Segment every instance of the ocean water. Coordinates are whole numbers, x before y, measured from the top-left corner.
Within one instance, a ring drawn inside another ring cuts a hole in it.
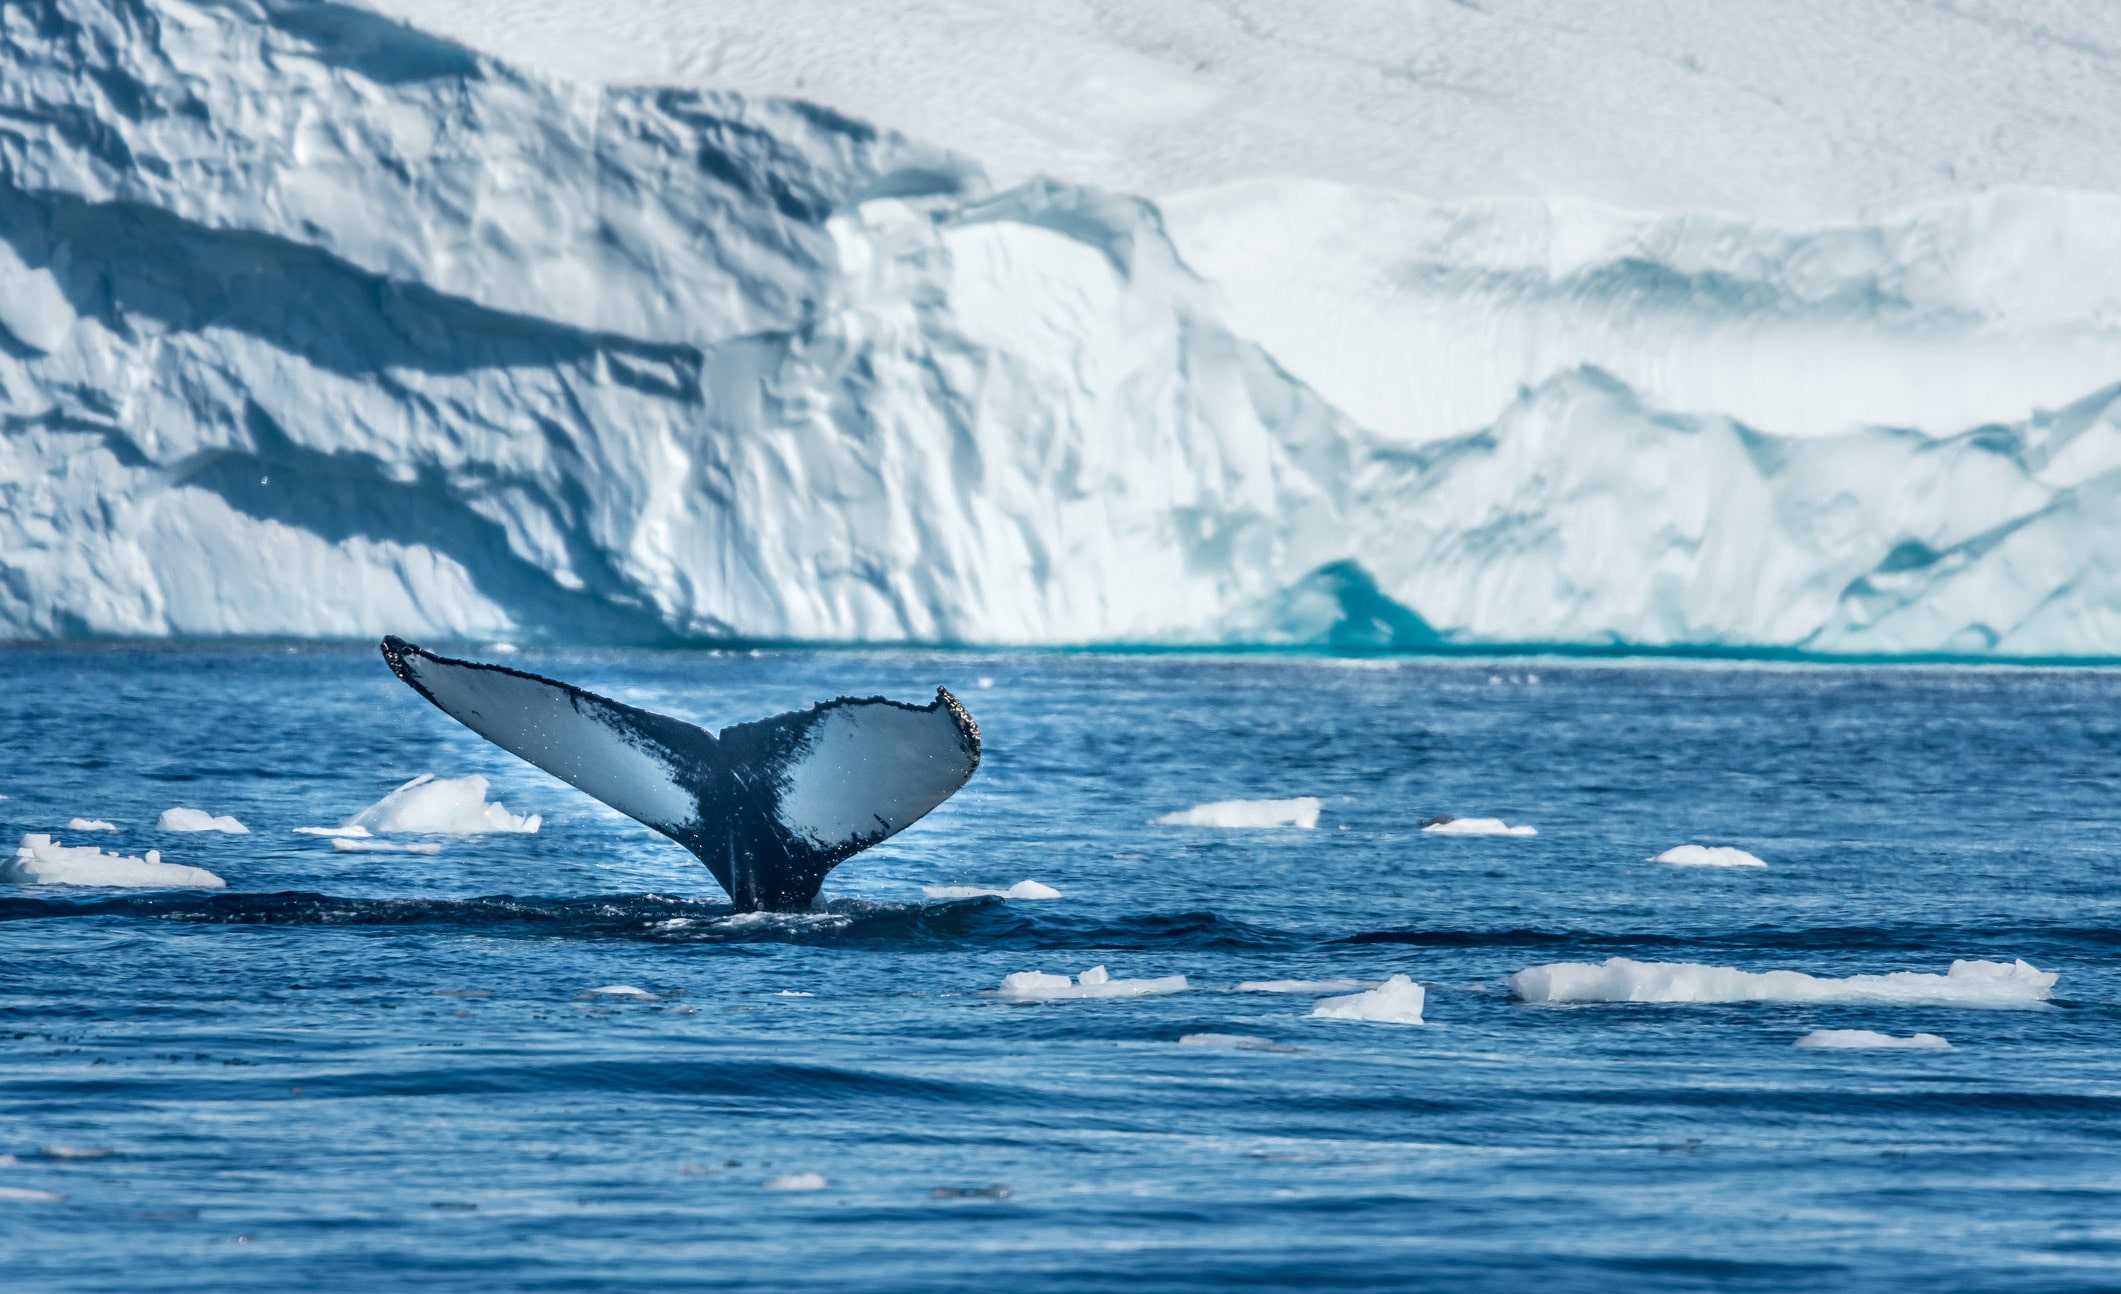
[[[8,1290],[1096,1289],[1102,1288],[2095,1290],[2121,1286],[2121,672],[1033,653],[523,651],[508,662],[715,726],[842,694],[958,692],[984,728],[986,760],[968,788],[919,825],[833,874],[820,912],[734,918],[706,871],[675,846],[471,736],[392,679],[372,648],[7,648],[0,660],[0,827],[212,869],[228,889],[166,892],[0,886],[0,1156],[0,1187],[64,1198],[0,1198],[0,1263]],[[1804,1003],[1525,1005],[1503,983],[1529,966],[1612,957],[1844,977],[2022,958],[2057,978],[2050,1002],[1998,1007]],[[538,833],[448,839],[437,854],[344,853],[294,827],[335,824],[417,774],[484,774],[511,812],[543,815]],[[1316,994],[1233,992],[1240,981],[1400,975],[1426,988],[1425,1025],[1307,1018]],[[991,996],[1008,974],[1105,966],[1116,979],[1186,975],[1186,993],[1015,1006]],[[1218,799],[1320,798],[1315,830],[1152,826],[1150,819]],[[1843,1050],[1792,1045],[1814,1029],[1940,1034],[1950,1049]],[[1740,846],[1767,867],[1673,867],[1645,860],[1680,843]],[[250,835],[163,835],[154,819],[174,805],[239,817]],[[1535,837],[1443,836],[1416,829],[1436,813],[1534,825]],[[925,886],[1005,888],[1030,878],[1060,891],[1056,900],[929,899]],[[112,820],[115,833],[66,832],[73,816]],[[584,995],[621,984],[653,999]]]

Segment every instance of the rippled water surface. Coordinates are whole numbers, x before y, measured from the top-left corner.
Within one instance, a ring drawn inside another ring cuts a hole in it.
[[[371,649],[7,649],[0,663],[0,826],[212,869],[224,892],[0,887],[0,1155],[0,1189],[0,1228],[7,1286],[26,1290],[547,1289],[822,1286],[917,1290],[1137,1287],[2089,1290],[2121,1285],[2120,673],[895,652],[522,652],[509,662],[717,727],[844,693],[920,699],[948,684],[983,726],[987,758],[971,785],[924,822],[833,874],[820,912],[738,918],[689,854],[458,728],[391,678]],[[1829,974],[1945,970],[1953,958],[2024,959],[2059,976],[2051,1006],[1521,1005],[1501,981],[1535,964],[1616,957]],[[438,854],[343,853],[293,827],[336,823],[421,772],[486,775],[511,811],[544,815],[541,832],[449,840]],[[1425,1026],[1306,1019],[1312,996],[1232,992],[1239,981],[1401,974],[1428,988]],[[1188,976],[1191,992],[1014,1006],[987,996],[1010,972],[1102,966],[1118,977]],[[1207,800],[1320,796],[1318,829],[1241,831],[1149,824]],[[1950,1050],[1817,1050],[1791,1044],[1815,1028],[1942,1034]],[[1643,860],[1681,842],[1743,846],[1765,869],[1674,868]],[[1425,836],[1415,824],[1439,812],[1534,824],[1532,839]],[[173,804],[237,816],[252,835],[160,835],[154,818]],[[932,900],[924,886],[1004,887],[1029,878],[1060,890],[1057,901]],[[118,833],[68,833],[74,815],[112,820]],[[653,998],[584,995],[621,984]]]

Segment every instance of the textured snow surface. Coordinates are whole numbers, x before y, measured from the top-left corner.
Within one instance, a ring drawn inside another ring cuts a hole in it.
[[[1720,1003],[1763,1001],[1992,1007],[2020,1006],[2045,1002],[2058,975],[2040,971],[2024,961],[1955,960],[1945,976],[1907,971],[1834,978],[1784,970],[1757,972],[1692,963],[1641,962],[1615,956],[1601,964],[1557,963],[1530,968],[1507,977],[1505,983],[1520,1000],[1531,1003],[1615,1003],[1619,1002]]]
[[[200,868],[161,862],[159,852],[151,849],[141,858],[104,852],[92,846],[69,847],[42,833],[25,834],[13,859],[0,864],[0,880],[22,884],[154,888],[223,888],[226,883],[220,876]]]
[[[205,811],[186,807],[173,807],[163,811],[157,820],[157,828],[165,832],[186,833],[216,832],[228,834],[249,834],[249,829],[232,815],[214,815]]]
[[[0,18],[0,636],[422,634],[470,641],[774,639],[1069,642],[1721,644],[1837,652],[2107,655],[2121,644],[2121,249],[2118,10],[2094,7],[2026,21],[1996,2],[1942,10],[1890,0],[1745,11],[1703,0],[1644,10],[1541,0],[1494,6],[1252,6],[1242,15],[1184,5],[729,6],[470,0],[417,15],[543,70],[525,71],[359,10],[267,0],[37,0]],[[808,93],[967,151],[951,154],[819,107],[698,86]]]
[[[1296,797],[1285,799],[1218,801],[1163,815],[1153,820],[1154,824],[1220,828],[1253,829],[1292,827],[1308,830],[1315,829],[1323,803],[1318,797]]]
[[[1793,1045],[1798,1047],[1840,1049],[1950,1049],[1951,1045],[1944,1037],[1929,1033],[1918,1033],[1904,1037],[1891,1035],[1869,1030],[1851,1029],[1824,1029],[1813,1031],[1797,1039]]]
[[[1421,1024],[1426,991],[1403,974],[1395,974],[1375,989],[1343,996],[1325,998],[1315,1004],[1309,1017],[1393,1024]]]
[[[1766,867],[1765,862],[1748,851],[1730,846],[1706,846],[1687,844],[1671,848],[1646,860],[1678,866],[1705,867]]]
[[[454,779],[438,779],[432,774],[423,774],[404,783],[381,800],[349,818],[337,831],[339,848],[363,847],[360,837],[352,834],[357,828],[364,835],[396,833],[470,835],[498,832],[535,833],[541,825],[541,815],[516,816],[498,802],[487,802],[488,780],[476,774]],[[311,829],[307,834],[325,834]]]
[[[1106,999],[1164,995],[1186,991],[1190,987],[1184,975],[1153,978],[1117,979],[1110,977],[1104,966],[1099,965],[1083,972],[1073,980],[1067,975],[1032,971],[1013,973],[1005,977],[996,996],[1008,1001],[1032,1003],[1080,999]]]

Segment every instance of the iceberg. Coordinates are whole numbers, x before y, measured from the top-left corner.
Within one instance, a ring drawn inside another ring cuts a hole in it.
[[[814,104],[714,90],[566,81],[336,3],[50,0],[0,46],[0,495],[0,637],[367,637],[389,632],[519,644],[729,639],[990,643],[1715,646],[1884,655],[2111,656],[2121,640],[2121,196],[1988,182],[1828,212],[1662,209],[1653,183],[1590,202],[1462,183],[1435,201],[1316,181],[1226,185],[1160,199],[1009,173]]]
[[[423,774],[405,782],[381,800],[354,815],[336,829],[296,829],[306,834],[334,834],[336,847],[344,849],[376,848],[360,844],[364,836],[393,833],[472,835],[492,833],[536,833],[541,826],[541,815],[511,815],[502,804],[485,800],[490,785],[485,777],[475,774],[453,779],[438,779],[432,774]]]
[[[0,865],[0,881],[32,885],[59,885],[146,888],[224,888],[227,882],[208,870],[161,861],[159,851],[150,850],[141,858],[104,852],[92,846],[67,847],[47,834],[33,833],[23,837],[13,858]]]
[[[1404,974],[1394,974],[1376,988],[1343,996],[1325,998],[1315,1004],[1308,1018],[1330,1019],[1393,1024],[1424,1024],[1425,990]]]
[[[1509,976],[1503,981],[1520,1001],[1539,1004],[1800,1002],[1845,1004],[1992,1007],[2037,1006],[2047,1001],[2058,974],[2040,971],[2024,961],[1954,960],[1945,975],[1905,971],[1844,977],[1821,977],[1790,970],[1758,972],[1694,963],[1644,962],[1614,956],[1601,964],[1556,963],[1532,967]]]

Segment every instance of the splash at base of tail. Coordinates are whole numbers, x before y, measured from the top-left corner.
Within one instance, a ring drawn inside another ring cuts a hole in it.
[[[809,907],[831,868],[911,825],[964,785],[978,765],[982,745],[978,726],[954,696],[942,688],[926,707],[876,698],[840,698],[800,711],[724,728],[719,734],[560,682],[508,668],[441,657],[396,637],[386,637],[381,650],[393,673],[434,705],[483,737],[687,847],[707,866],[741,911],[795,911]]]

